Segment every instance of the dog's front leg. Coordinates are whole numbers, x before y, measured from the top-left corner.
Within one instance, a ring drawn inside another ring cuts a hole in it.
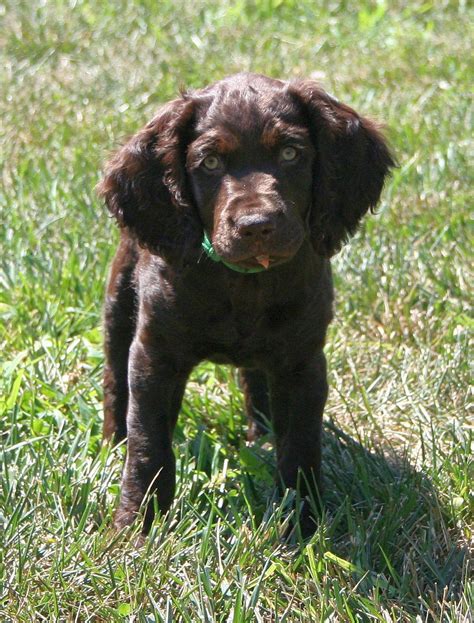
[[[298,489],[302,498],[311,496],[317,505],[321,492],[321,447],[322,417],[328,391],[326,376],[326,364],[324,355],[321,350],[316,356],[292,369],[270,374],[270,387],[271,407],[276,438],[278,476],[284,487]],[[307,535],[314,529],[315,525],[310,516],[308,503],[303,506],[301,521],[302,531]]]
[[[188,371],[178,372],[176,367],[170,360],[163,357],[156,348],[151,348],[144,343],[138,334],[133,343],[130,351],[129,372],[129,403],[127,417],[127,428],[128,438],[127,457],[122,482],[121,501],[115,517],[115,525],[119,528],[132,524],[146,495],[152,493],[156,494],[159,510],[164,513],[169,509],[173,500],[175,488],[175,459],[172,447],[172,437],[184,392]],[[154,513],[152,497],[147,505],[144,522],[143,533],[148,532]]]

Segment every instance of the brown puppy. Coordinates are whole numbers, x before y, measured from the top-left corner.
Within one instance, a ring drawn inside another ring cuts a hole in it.
[[[188,374],[203,358],[239,366],[252,438],[263,430],[266,416],[272,421],[276,438],[278,478],[287,488],[299,486],[302,496],[316,494],[320,484],[321,421],[327,394],[326,367],[323,351],[326,331],[332,316],[333,292],[329,259],[355,230],[362,216],[377,204],[386,176],[394,163],[384,139],[373,124],[308,81],[285,82],[253,74],[237,74],[201,90],[188,93],[162,107],[154,118],[122,147],[108,165],[98,190],[122,228],[121,240],[109,277],[105,313],[105,406],[104,437],[128,438],[128,449],[116,526],[131,524],[150,486],[156,494],[159,507],[164,513],[172,503],[175,486],[175,460],[171,442]],[[153,517],[153,504],[148,504],[143,531],[147,532]],[[304,532],[311,531],[310,517],[305,517]]]

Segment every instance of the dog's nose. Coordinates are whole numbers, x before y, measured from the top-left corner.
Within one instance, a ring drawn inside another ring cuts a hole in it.
[[[276,227],[274,221],[274,219],[266,215],[256,214],[251,215],[244,215],[235,221],[235,226],[239,235],[239,236],[249,238],[264,238],[270,236],[275,231]]]

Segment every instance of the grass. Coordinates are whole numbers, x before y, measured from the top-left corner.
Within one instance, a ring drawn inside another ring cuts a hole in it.
[[[469,550],[473,542],[472,450],[473,422],[469,404],[468,348],[472,323],[469,298],[471,243],[467,210],[472,205],[470,80],[473,72],[467,26],[474,16],[467,2],[320,2],[288,0],[116,2],[15,0],[2,4],[1,145],[2,160],[0,281],[2,322],[0,536],[0,619],[7,621],[218,621],[227,622],[412,621],[471,622],[473,589],[469,581]],[[188,387],[176,437],[178,495],[170,516],[157,521],[144,549],[110,531],[112,512],[117,503],[123,449],[101,448],[101,309],[105,277],[118,234],[93,193],[106,154],[140,126],[183,85],[196,87],[243,68],[283,77],[314,75],[329,90],[367,115],[383,120],[401,165],[387,187],[379,212],[336,259],[337,313],[327,345],[331,392],[326,412],[324,452],[325,512],[311,542],[285,544],[278,538],[291,510],[292,494],[278,501],[273,488],[274,456],[267,445],[245,446],[242,402],[232,370],[205,363],[195,371]]]

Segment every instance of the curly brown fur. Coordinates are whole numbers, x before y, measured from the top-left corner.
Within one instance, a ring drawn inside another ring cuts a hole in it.
[[[253,74],[237,74],[198,91],[187,93],[162,107],[152,121],[127,142],[110,161],[98,190],[123,231],[109,279],[105,316],[105,437],[128,438],[128,449],[116,526],[132,523],[147,492],[154,491],[162,513],[172,504],[175,484],[175,460],[172,448],[172,438],[188,374],[203,358],[240,367],[251,439],[262,432],[271,419],[276,438],[278,478],[285,487],[299,487],[301,495],[319,496],[321,484],[320,470],[321,422],[327,394],[326,367],[323,349],[327,327],[332,317],[333,292],[329,259],[354,232],[363,215],[377,204],[386,177],[394,162],[377,126],[328,95],[312,81],[284,82]],[[246,270],[268,265],[264,272],[244,274],[204,256],[200,244],[205,230],[222,260]],[[146,511],[144,532],[149,528],[153,515],[151,502]],[[306,533],[313,525],[307,513],[303,513]]]

